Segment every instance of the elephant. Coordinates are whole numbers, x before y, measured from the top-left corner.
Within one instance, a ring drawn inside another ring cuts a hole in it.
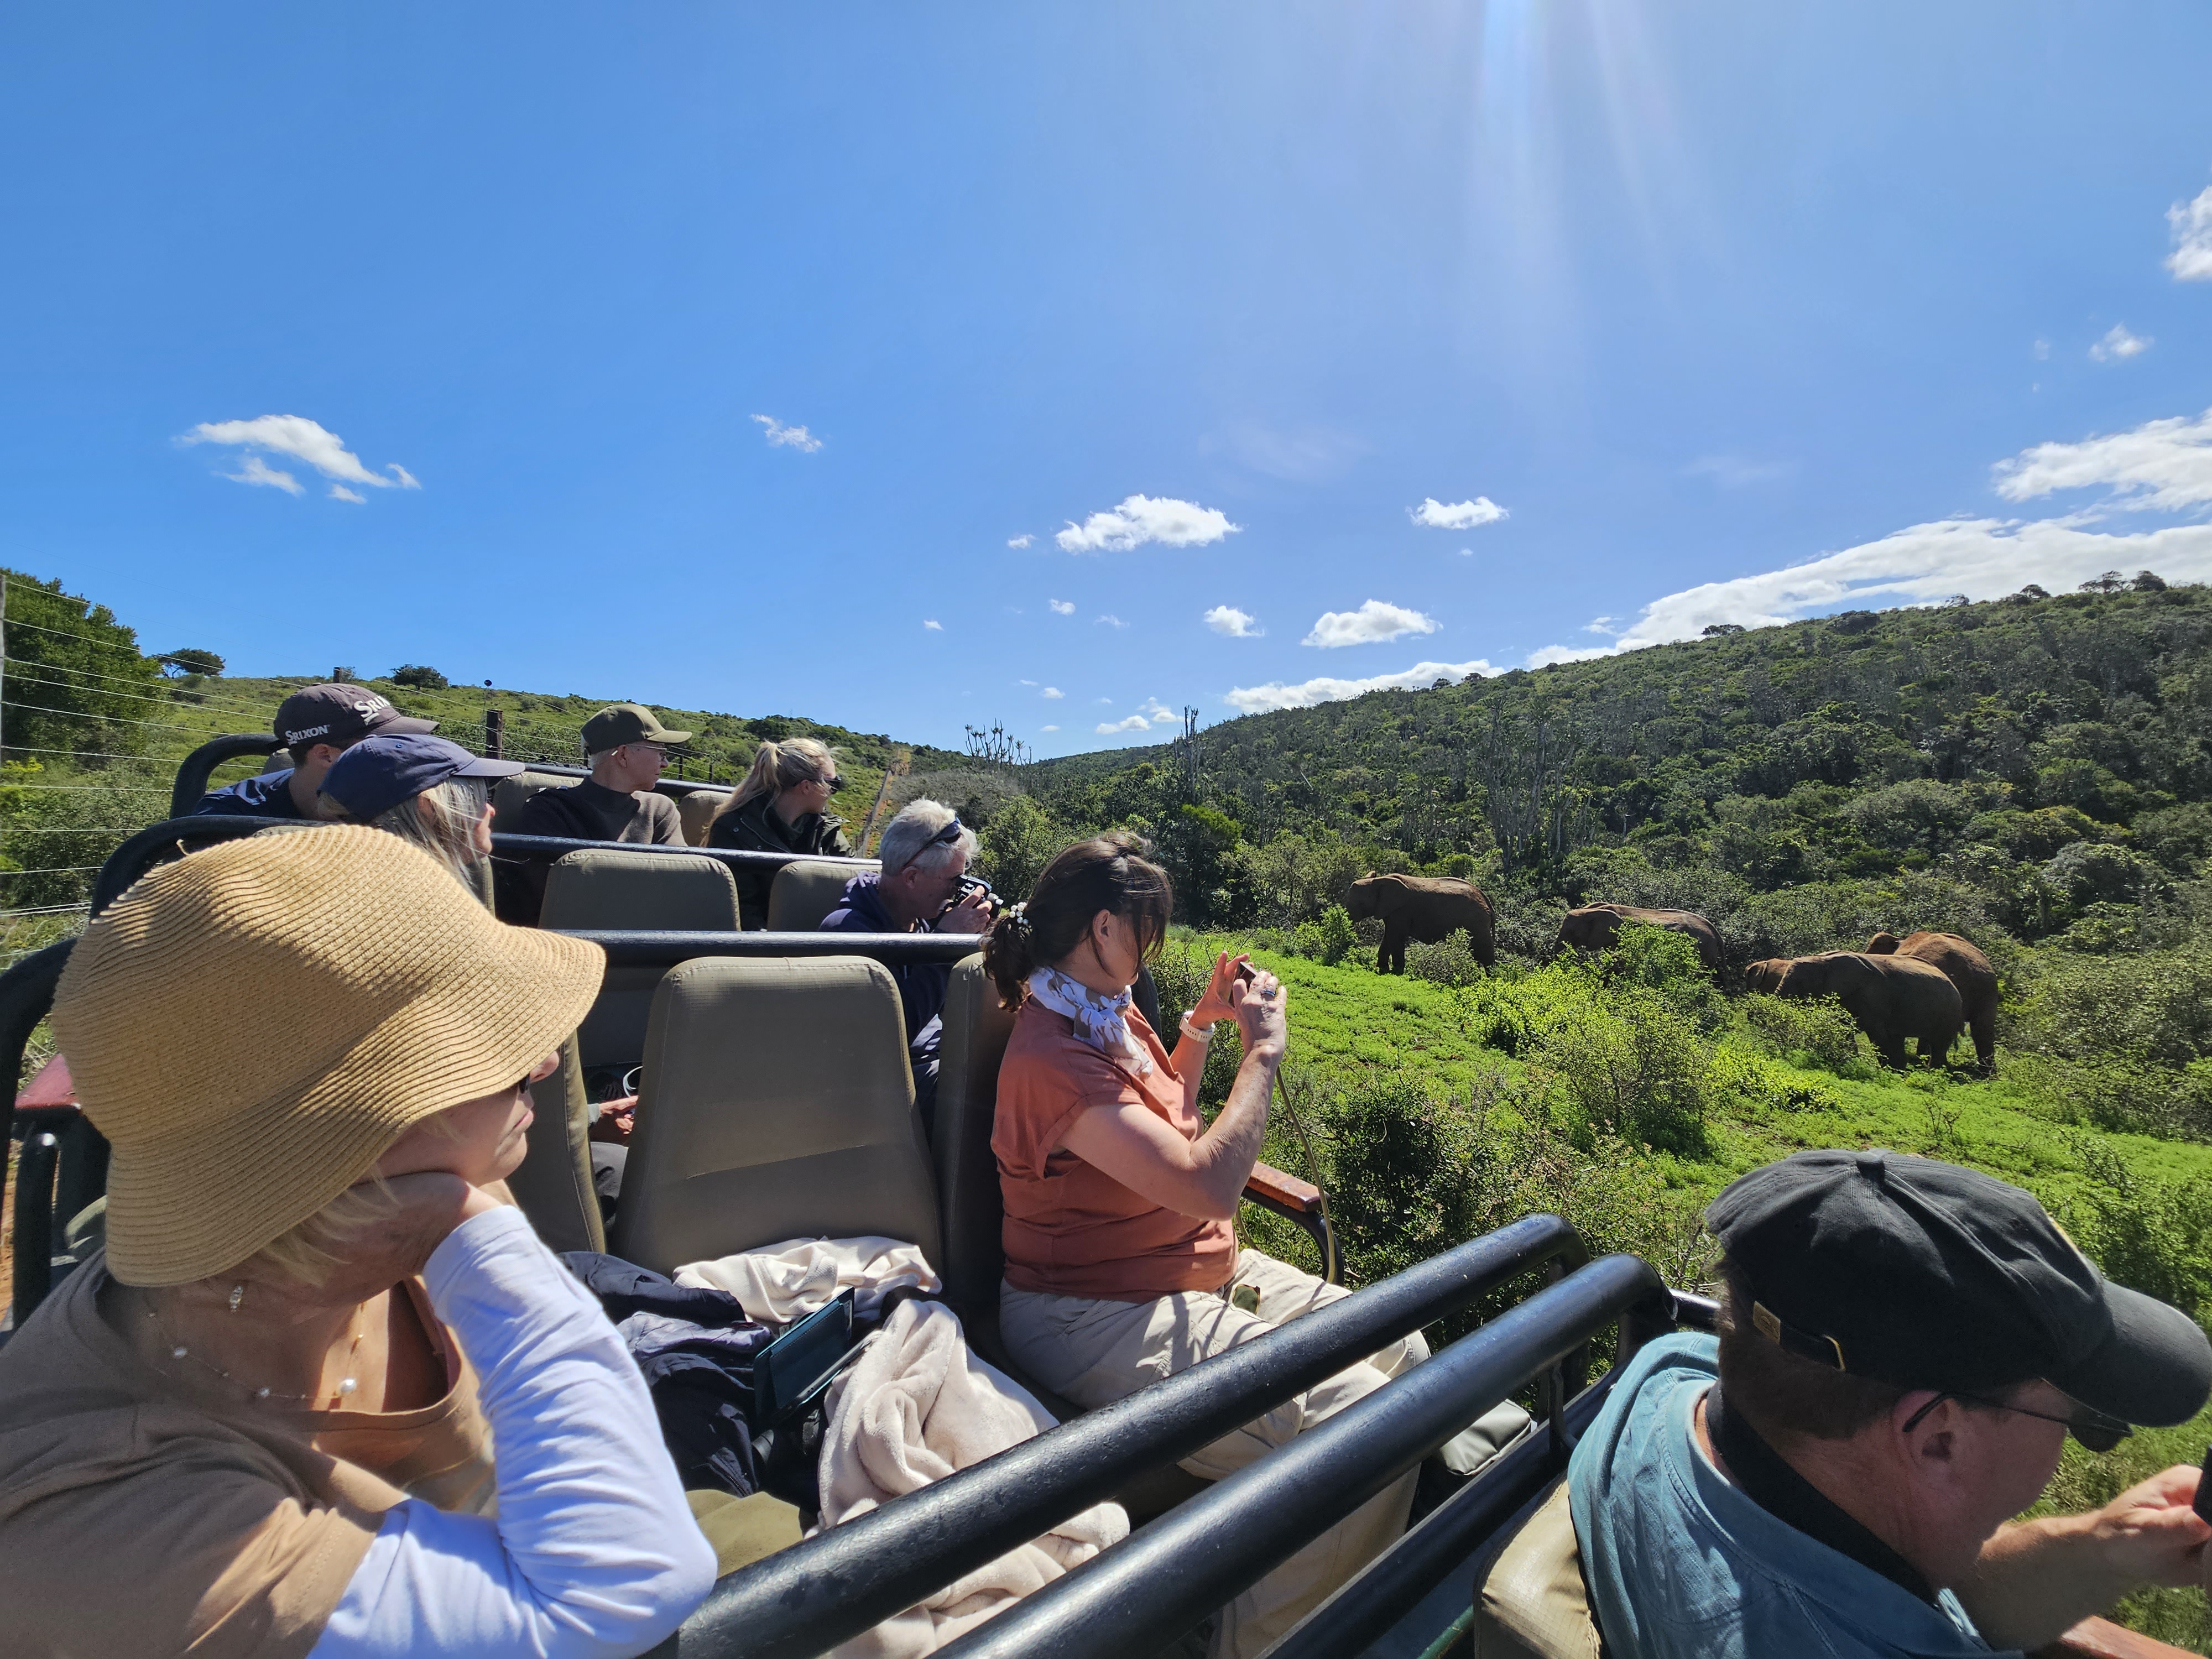
[[[1636,921],[1686,934],[1695,944],[1701,963],[1711,972],[1722,967],[1722,950],[1717,930],[1705,917],[1685,910],[1641,908],[1601,902],[1568,911],[1561,922],[1559,944],[1589,952],[1609,948],[1615,944],[1623,921]]]
[[[1986,1073],[1993,1064],[1998,991],[1997,975],[1987,957],[1966,939],[1952,934],[1917,930],[1900,941],[1888,932],[1875,933],[1866,946],[1867,955],[1894,955],[1926,963],[1944,973],[1958,988],[1980,1067]]]
[[[1494,965],[1494,921],[1492,903],[1478,886],[1460,879],[1370,872],[1351,884],[1345,908],[1354,921],[1380,916],[1385,927],[1376,961],[1379,973],[1403,973],[1407,940],[1439,943],[1461,928],[1468,930],[1471,955],[1486,969]]]
[[[1917,1038],[1919,1057],[1942,1064],[1960,1034],[1965,1014],[1958,989],[1941,970],[1923,962],[1899,955],[1835,951],[1793,959],[1779,958],[1754,963],[1745,971],[1747,988],[1794,1000],[1836,995],[1891,1066],[1906,1068],[1905,1039]]]

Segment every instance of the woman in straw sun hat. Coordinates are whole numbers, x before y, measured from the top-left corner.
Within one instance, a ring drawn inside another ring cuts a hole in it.
[[[112,1145],[106,1249],[70,1277],[0,1352],[0,1592],[9,1654],[115,1656],[629,1656],[659,1643],[703,1597],[714,1558],[692,1519],[640,1376],[593,1299],[569,1279],[498,1185],[522,1158],[529,1091],[596,995],[604,956],[591,944],[501,925],[425,853],[381,830],[336,824],[214,847],[150,874],[88,926],[62,980],[52,1018],[86,1111]]]

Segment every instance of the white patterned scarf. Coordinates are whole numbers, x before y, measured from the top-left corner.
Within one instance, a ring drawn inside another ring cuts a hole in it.
[[[1028,992],[1046,1007],[1071,1019],[1078,1036],[1110,1058],[1127,1063],[1139,1077],[1151,1074],[1153,1064],[1147,1048],[1130,1032],[1124,1014],[1132,1005],[1132,993],[1126,988],[1114,998],[1103,997],[1054,969],[1041,968],[1027,979]]]

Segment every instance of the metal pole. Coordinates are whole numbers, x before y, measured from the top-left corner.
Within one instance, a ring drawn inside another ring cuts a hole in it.
[[[488,758],[502,760],[504,743],[504,710],[495,707],[488,708],[485,714],[485,754]]]
[[[0,570],[0,761],[4,761],[5,745],[5,730],[4,715],[6,637],[5,633],[8,577],[5,570]]]
[[[1504,1400],[1534,1370],[1554,1363],[1630,1306],[1666,1294],[1656,1270],[1638,1258],[1615,1255],[1592,1264],[1516,1308],[1327,1421],[1214,1486],[939,1652],[947,1659],[1117,1659],[1157,1651],[1387,1488],[1474,1418]]]
[[[1587,1260],[1579,1236],[1556,1215],[1534,1215],[1457,1247],[1245,1344],[724,1577],[665,1651],[680,1659],[802,1659],[823,1653],[1117,1491],[1135,1474],[1182,1458],[1416,1327],[1449,1314],[1555,1256]],[[1475,1414],[1469,1413],[1437,1437],[1439,1443]]]

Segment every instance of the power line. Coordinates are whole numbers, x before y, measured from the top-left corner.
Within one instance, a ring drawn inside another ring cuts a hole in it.
[[[178,660],[178,653],[164,653],[144,652],[135,646],[126,646],[77,630],[62,629],[27,622],[13,615],[0,619],[6,626],[24,627],[63,637],[82,640],[98,648],[111,650],[141,658],[161,661]],[[35,591],[18,588],[17,592]]]
[[[10,752],[56,755],[86,758],[104,759],[141,764],[173,768],[175,762],[159,757],[119,755],[107,751],[82,751],[9,744],[0,744],[0,753]]]
[[[42,867],[9,871],[0,869],[0,878],[59,873],[83,873],[97,872],[105,866],[64,866]]]
[[[163,794],[169,793],[167,789],[154,786],[40,784],[0,782],[0,790],[24,790],[46,792],[94,792],[106,791],[118,793]]]
[[[19,702],[14,705],[19,710],[46,713],[72,719],[96,720],[161,727],[192,732],[204,739],[226,734],[219,731],[204,731],[195,726],[178,722],[143,720],[122,716],[89,714],[81,710],[65,710]]]
[[[0,909],[0,919],[8,919],[71,913],[89,908],[89,901],[72,904],[10,909]]]
[[[180,705],[194,708],[206,708],[212,711],[252,714],[259,718],[264,711],[246,704],[219,701],[196,695],[190,702],[169,696],[148,696],[139,693],[100,688],[89,688],[85,695],[100,697],[121,698],[153,702],[172,707]],[[3,658],[6,662],[40,670],[51,670],[61,673],[91,673],[64,665],[31,661],[15,658]],[[33,679],[32,684],[69,691],[72,690],[64,681]]]
[[[23,835],[87,835],[132,834],[144,826],[65,828],[22,828],[9,826],[0,829],[0,836]]]

